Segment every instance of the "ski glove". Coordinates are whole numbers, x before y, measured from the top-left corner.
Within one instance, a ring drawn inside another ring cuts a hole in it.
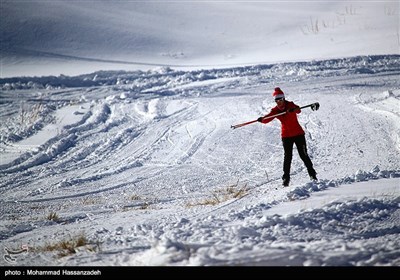
[[[264,117],[260,117],[256,120],[259,122],[262,122],[263,118]]]

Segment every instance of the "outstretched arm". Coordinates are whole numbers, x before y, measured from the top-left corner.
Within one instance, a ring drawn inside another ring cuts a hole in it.
[[[268,114],[262,117],[259,117],[257,120],[257,121],[265,124],[270,122],[277,116],[285,113],[287,112],[282,112],[277,114],[274,110],[271,110]]]

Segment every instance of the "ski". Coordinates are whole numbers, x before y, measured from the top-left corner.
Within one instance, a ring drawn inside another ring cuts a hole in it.
[[[303,106],[299,107],[299,109],[302,109],[310,107],[314,111],[318,110],[320,106],[318,102],[316,102]],[[233,125],[231,125],[231,128],[234,129],[241,127],[257,122],[257,118],[256,120],[249,121],[244,123]],[[287,113],[289,111],[285,111],[265,118],[262,119],[273,118]]]

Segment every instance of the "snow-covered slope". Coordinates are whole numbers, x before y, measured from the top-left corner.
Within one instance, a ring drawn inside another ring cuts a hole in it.
[[[117,72],[103,71],[80,76],[36,77],[0,79],[1,89],[0,110],[1,126],[0,197],[1,209],[0,246],[16,252],[23,245],[30,250],[1,260],[1,265],[168,265],[399,265],[400,193],[400,55],[382,55],[304,62],[281,63],[213,70],[180,71],[169,68],[161,68],[150,71]],[[278,120],[266,125],[255,123],[232,131],[230,125],[252,120],[266,113],[274,105],[271,95],[274,86],[281,86],[288,99],[302,106],[317,101],[321,106],[317,112],[305,108],[298,117],[306,132],[308,150],[318,174],[319,183],[310,183],[303,165],[295,152],[292,165],[292,185],[286,189],[281,186],[283,153]],[[69,253],[59,247],[60,243],[76,241],[83,236],[87,244],[76,248]]]
[[[63,1],[45,1],[35,0],[27,1],[1,0],[0,31],[1,77],[56,75],[73,75],[89,73],[99,70],[121,70],[150,69],[156,66],[174,66],[182,69],[227,67],[276,62],[328,59],[364,55],[399,54],[399,1],[305,1],[301,0],[283,1]]]
[[[215,266],[252,265],[297,266],[400,266],[400,62],[399,1],[80,1],[2,0],[0,6],[0,232],[1,269],[11,266]],[[283,151],[278,120],[265,125],[256,123],[233,130],[231,125],[253,120],[268,112],[274,104],[270,94],[277,85],[283,89],[288,99],[300,105],[320,102],[319,111],[304,109],[298,118],[306,133],[308,150],[320,180],[310,183],[303,164],[295,151],[292,164],[291,186],[281,187]]]

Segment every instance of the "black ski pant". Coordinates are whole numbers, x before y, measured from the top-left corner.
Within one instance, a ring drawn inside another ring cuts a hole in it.
[[[290,179],[290,172],[292,159],[293,149],[293,144],[296,144],[297,149],[300,157],[304,163],[310,176],[314,176],[316,173],[313,167],[312,162],[307,153],[306,141],[304,135],[298,135],[300,136],[282,138],[282,141],[284,149],[284,161],[283,168],[284,174],[282,178],[285,179]]]

